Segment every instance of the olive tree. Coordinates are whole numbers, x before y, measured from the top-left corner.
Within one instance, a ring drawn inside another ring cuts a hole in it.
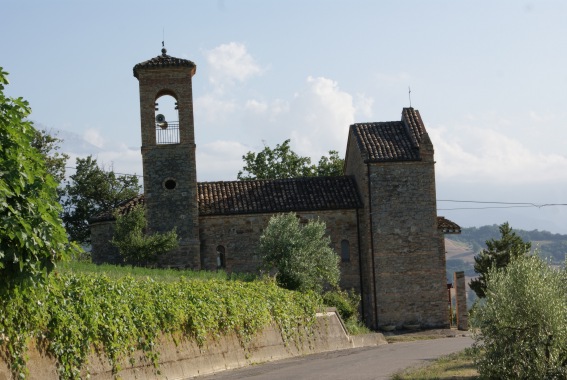
[[[330,246],[330,238],[325,234],[326,226],[324,222],[317,220],[301,224],[297,216],[293,213],[275,215],[270,220],[260,239],[260,248],[265,269],[276,269],[276,279],[279,285],[287,289],[303,291],[312,290],[321,293],[325,284],[337,287],[340,276],[339,265],[339,257]]]
[[[505,270],[491,269],[487,283],[485,300],[477,305],[471,320],[472,327],[478,332],[475,345],[479,350],[478,369],[483,378],[498,379],[565,379],[567,375],[567,280],[565,269],[554,269],[537,256],[520,256],[512,260]]]

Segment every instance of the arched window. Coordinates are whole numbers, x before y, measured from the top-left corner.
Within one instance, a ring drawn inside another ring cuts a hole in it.
[[[224,246],[220,245],[216,247],[217,259],[216,257],[217,262],[217,269],[225,269],[226,267],[226,263],[225,250]]]
[[[349,241],[345,239],[341,241],[341,262],[349,262],[350,260],[350,248]]]
[[[164,94],[159,96],[156,100],[155,105],[156,142],[156,144],[177,144],[180,142],[179,127],[179,120],[177,106],[177,100],[172,96],[168,94]]]

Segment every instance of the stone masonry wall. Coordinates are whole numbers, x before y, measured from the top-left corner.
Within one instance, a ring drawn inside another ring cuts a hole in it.
[[[351,130],[349,137],[347,146],[345,174],[354,176],[364,207],[358,211],[358,217],[361,267],[360,265],[361,280],[363,287],[361,297],[362,301],[361,308],[362,315],[367,325],[373,328],[377,328],[376,321],[374,289],[375,284],[373,275],[372,254],[370,226],[368,189],[367,164],[363,160]]]
[[[226,272],[256,272],[261,263],[261,259],[258,248],[260,237],[269,220],[273,214],[248,214],[246,215],[214,216],[201,217],[200,222],[201,250],[201,265],[203,269],[212,270],[217,269],[217,246],[224,246],[225,252]],[[303,220],[320,219],[326,222],[327,230],[331,237],[331,245],[337,254],[341,254],[341,240],[348,240],[350,251],[350,261],[341,263],[341,287],[345,289],[355,289],[358,293],[360,289],[360,282],[358,260],[358,252],[356,210],[334,210],[315,213],[305,212],[298,212],[297,215]]]
[[[92,261],[96,264],[101,264],[105,263],[112,264],[120,264],[122,260],[121,259],[117,248],[109,242],[113,238],[115,221],[106,221],[104,222],[98,222],[90,225],[91,231]]]
[[[192,77],[195,68],[183,67],[168,67],[156,69],[139,69],[138,74],[140,89],[140,101],[142,144],[142,154],[144,173],[144,188],[149,232],[165,232],[176,228],[180,243],[179,248],[161,257],[158,265],[165,266],[200,269],[199,251],[199,237],[196,170],[192,88]],[[178,144],[156,145],[155,103],[161,95],[171,95],[176,99],[178,107],[180,140]],[[166,181],[174,183],[176,188],[166,188]]]
[[[434,166],[433,161],[426,161],[372,164],[370,177],[371,183],[372,218],[375,259],[376,281],[379,326],[392,325],[400,326],[418,324],[424,327],[448,327],[448,317],[446,296],[445,258],[443,250],[439,245],[439,233],[437,229]]]

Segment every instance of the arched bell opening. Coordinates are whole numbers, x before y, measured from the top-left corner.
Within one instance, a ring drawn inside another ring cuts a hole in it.
[[[155,107],[155,120],[156,140],[156,144],[179,144],[180,142],[178,104],[174,92],[163,90],[156,96]]]

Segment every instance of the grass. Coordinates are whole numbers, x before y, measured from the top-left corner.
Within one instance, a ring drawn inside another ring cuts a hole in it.
[[[345,327],[350,335],[355,335],[368,334],[373,332],[360,321],[355,317],[351,318],[346,321],[344,321]]]
[[[474,380],[479,379],[479,375],[474,365],[474,357],[471,349],[466,349],[463,351],[442,357],[427,366],[407,369],[394,375],[391,380],[425,380],[429,379],[446,380]]]
[[[58,263],[57,271],[63,273],[77,273],[106,274],[109,278],[117,279],[129,276],[138,279],[142,279],[151,278],[158,281],[169,282],[173,282],[183,278],[195,280],[208,280],[212,279],[223,280],[230,279],[225,271],[199,271],[171,269],[138,267],[128,266],[121,266],[105,264],[100,265],[84,262],[73,261],[69,262]]]

